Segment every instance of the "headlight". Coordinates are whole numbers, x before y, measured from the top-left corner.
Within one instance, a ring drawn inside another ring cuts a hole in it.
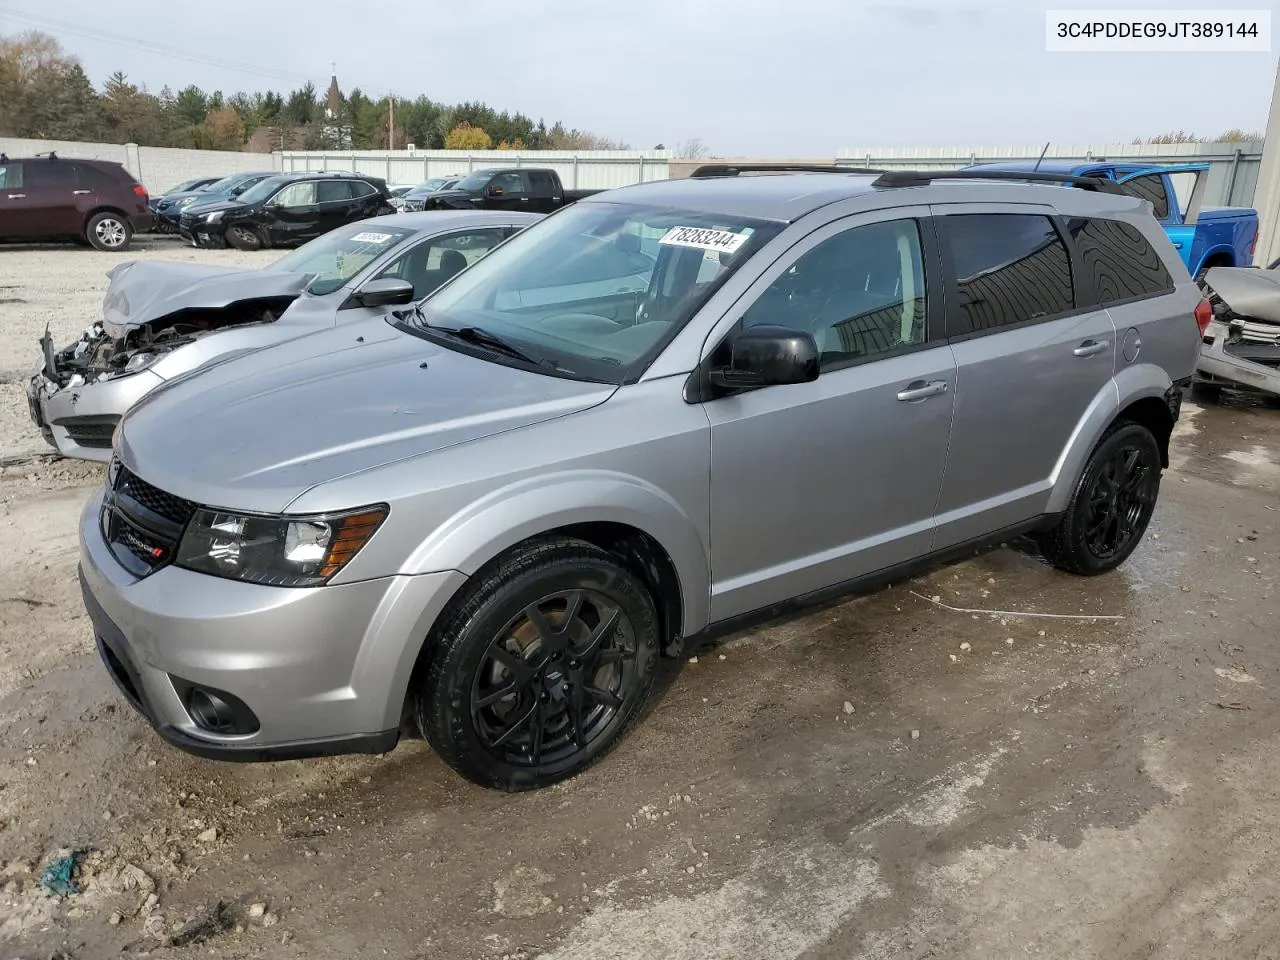
[[[384,504],[345,513],[295,517],[244,515],[215,509],[199,509],[192,518],[179,545],[176,562],[178,566],[216,576],[278,586],[319,586],[334,577],[372,537],[388,513]]]
[[[137,373],[150,367],[159,359],[160,353],[142,351],[132,355],[126,363],[123,368],[109,372],[100,378],[108,380],[122,377]]]
[[[204,221],[207,223],[213,223],[219,221],[224,215],[224,211],[215,211],[204,216]]]
[[[187,197],[179,201],[178,205],[180,209],[185,207],[193,203],[198,198],[192,197]]]

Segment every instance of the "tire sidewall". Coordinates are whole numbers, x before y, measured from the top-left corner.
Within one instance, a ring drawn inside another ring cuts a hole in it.
[[[567,778],[589,766],[612,746],[635,718],[644,703],[655,676],[659,645],[658,619],[651,598],[641,584],[623,568],[604,562],[588,564],[565,559],[521,574],[492,591],[456,629],[460,641],[451,645],[418,694],[419,715],[430,709],[436,714],[435,737],[430,731],[433,725],[419,722],[426,736],[464,775],[475,781],[517,790],[541,786]],[[513,765],[493,756],[481,742],[472,721],[469,703],[476,671],[482,666],[491,641],[521,610],[545,596],[575,589],[595,590],[619,605],[630,621],[637,651],[633,666],[639,673],[631,696],[585,749],[552,764],[536,768]],[[442,734],[449,742],[434,742]]]
[[[265,245],[260,234],[253,227],[240,225],[231,225],[226,228],[224,235],[228,244],[234,248],[246,252],[252,252],[263,249]],[[253,241],[247,240],[247,236],[253,236]]]
[[[1114,569],[1124,563],[1144,537],[1157,503],[1162,473],[1159,446],[1151,431],[1138,423],[1126,423],[1106,436],[1093,452],[1081,479],[1073,505],[1072,527],[1075,553],[1088,572],[1104,572]],[[1128,544],[1111,557],[1100,559],[1090,550],[1084,540],[1088,494],[1103,466],[1117,447],[1136,442],[1145,448],[1144,458],[1148,458],[1154,472],[1151,509]]]

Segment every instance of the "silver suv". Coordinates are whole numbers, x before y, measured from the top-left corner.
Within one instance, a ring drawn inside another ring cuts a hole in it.
[[[1114,569],[1138,546],[1153,511],[1184,381],[1192,375],[1208,310],[1146,202],[1113,193],[1109,184],[1063,176],[818,172],[757,176],[714,167],[690,179],[648,183],[587,198],[528,228],[417,305],[222,363],[153,391],[122,423],[106,485],[86,506],[81,527],[83,589],[102,657],[124,693],[170,743],[210,758],[261,759],[389,749],[415,727],[463,777],[504,790],[545,786],[595,761],[641,713],[661,655],[789,604],[850,590],[1021,532],[1036,536],[1049,563],[1084,576]]]

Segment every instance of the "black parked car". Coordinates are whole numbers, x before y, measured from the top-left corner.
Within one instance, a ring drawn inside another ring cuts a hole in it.
[[[273,176],[260,182],[233,200],[193,203],[182,212],[179,229],[181,237],[196,246],[219,248],[229,245],[242,250],[301,244],[347,223],[394,212],[385,179],[344,172],[315,172]]]
[[[263,180],[278,175],[276,171],[253,171],[229,175],[200,188],[183,191],[172,190],[163,195],[152,207],[155,218],[154,228],[161,233],[174,233],[178,231],[181,215],[187,207],[198,202],[202,203],[235,198]]]

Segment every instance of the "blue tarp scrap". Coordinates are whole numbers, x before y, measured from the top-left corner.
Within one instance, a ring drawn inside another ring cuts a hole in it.
[[[82,888],[75,876],[75,869],[85,854],[85,850],[74,850],[68,854],[56,857],[44,868],[39,879],[40,886],[54,896],[64,897],[81,893]]]

